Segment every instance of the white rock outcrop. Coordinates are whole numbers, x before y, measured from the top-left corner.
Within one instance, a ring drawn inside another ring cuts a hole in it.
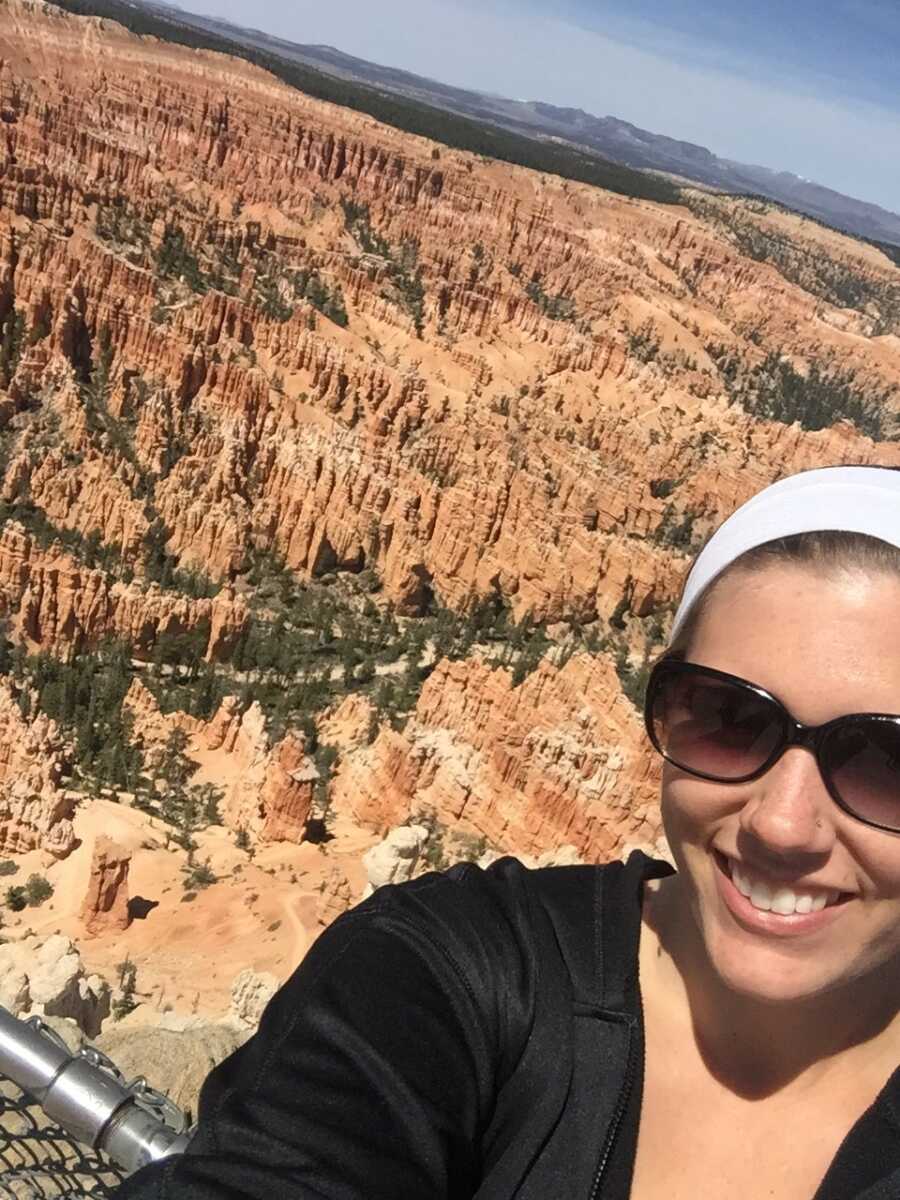
[[[428,828],[420,825],[404,825],[393,829],[382,842],[370,849],[363,857],[368,879],[362,898],[368,897],[377,888],[386,884],[406,882],[413,876],[429,836]]]
[[[0,1003],[16,1016],[36,1014],[69,1018],[75,1021],[88,1038],[95,1037],[110,1011],[111,991],[109,984],[98,975],[86,973],[79,952],[70,938],[59,933],[43,939],[35,936],[0,945]]]
[[[254,1030],[258,1025],[264,1009],[280,985],[279,981],[273,974],[257,972],[245,967],[234,979],[231,991],[231,1008],[230,1015],[241,1025]]]

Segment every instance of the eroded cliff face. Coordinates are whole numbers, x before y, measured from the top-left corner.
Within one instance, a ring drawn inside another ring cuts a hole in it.
[[[784,469],[839,459],[897,461],[898,451],[840,429],[810,433],[756,420],[728,400],[723,355],[758,365],[770,351],[790,357],[800,370],[831,358],[879,391],[900,381],[896,332],[869,336],[897,318],[839,309],[738,250],[726,224],[448,150],[300,95],[247,64],[135,38],[115,25],[13,0],[2,13],[0,90],[8,120],[2,246],[6,298],[41,337],[24,350],[9,389],[12,409],[54,405],[60,430],[46,430],[44,453],[13,445],[5,496],[28,494],[57,523],[99,533],[134,561],[148,526],[142,477],[156,472],[153,505],[168,529],[167,551],[221,579],[234,576],[251,544],[272,546],[301,574],[371,565],[395,600],[416,612],[428,587],[456,607],[494,588],[537,618],[609,616],[625,591],[641,610],[672,599],[678,574],[654,540],[668,502],[649,491],[653,480],[677,481],[671,503],[697,516],[697,533]],[[775,211],[752,218],[768,235],[789,237],[894,294],[897,270],[876,250]],[[112,341],[105,402],[128,446],[72,384],[96,369],[103,326]],[[309,298],[334,316],[339,294],[348,324],[330,321]]]
[[[75,846],[76,840],[71,820],[76,799],[64,785],[71,750],[55,723],[42,714],[25,717],[19,700],[4,680],[0,682],[0,852],[22,854],[35,850],[43,851],[45,860],[65,858]],[[34,694],[25,694],[25,708],[30,711],[34,706]]]
[[[56,544],[44,549],[16,521],[9,521],[0,531],[0,617],[8,617],[12,629],[29,648],[52,650],[64,657],[111,637],[126,640],[136,658],[147,658],[160,637],[200,633],[205,656],[214,661],[227,658],[247,619],[247,609],[228,586],[212,599],[196,599],[164,593],[154,582],[126,584],[100,569],[90,569]]]
[[[72,663],[110,638],[128,645],[133,675],[124,705],[139,746],[159,749],[174,728],[185,732],[198,781],[222,787],[222,825],[196,833],[218,883],[185,909],[180,862],[158,814],[88,799],[87,770],[62,787],[66,738],[0,688],[2,847],[13,854],[73,849],[72,804],[87,830],[99,805],[131,861],[128,893],[153,903],[119,935],[151,981],[154,1004],[213,1011],[243,960],[222,971],[192,926],[215,928],[259,969],[284,977],[317,929],[362,895],[361,854],[399,824],[432,819],[502,851],[536,856],[570,846],[587,859],[664,846],[656,802],[657,770],[622,680],[661,645],[690,555],[716,523],[766,483],[788,472],[833,462],[899,464],[900,271],[878,250],[766,205],[687,192],[683,206],[660,206],[452,150],[300,94],[244,62],[135,37],[110,21],[73,17],[38,0],[7,0],[0,10],[0,609],[14,645]],[[488,634],[446,658],[435,636],[422,661],[408,650],[418,619],[439,607],[470,614],[480,601],[557,630],[536,669],[495,665]],[[373,580],[350,610],[397,616],[405,646],[372,666],[347,649],[352,623],[298,608],[291,586],[352,576]],[[596,629],[594,645],[563,653],[568,625]],[[401,711],[383,698],[406,678],[421,687]],[[312,630],[299,677],[288,652],[298,628]],[[100,933],[89,944],[101,966],[123,957]],[[164,713],[146,686],[150,663],[174,710]],[[190,995],[181,976],[202,959],[205,991]],[[264,651],[247,649],[266,621],[274,632]],[[63,920],[60,886],[46,921]],[[155,950],[162,922],[169,936],[165,960]],[[315,821],[331,830],[311,843]],[[795,407],[772,407],[782,391]]]
[[[138,679],[133,680],[125,702],[134,719],[134,734],[144,750],[153,753],[163,748],[172,730],[182,730],[186,736],[186,756],[192,771],[189,778],[197,783],[221,786],[223,794],[219,808],[223,825],[234,832],[242,830],[256,843],[277,842],[299,843],[303,838],[318,771],[306,752],[303,736],[291,732],[276,742],[266,732],[264,716],[256,703],[243,711],[234,696],[227,696],[208,722],[177,711],[164,716],[149,689]]]
[[[426,682],[415,715],[401,733],[386,728],[368,750],[347,758],[333,785],[337,801],[346,804],[359,822],[380,832],[411,821],[425,808],[440,813],[447,824],[466,823],[493,844],[521,854],[537,854],[554,846],[573,845],[586,859],[607,860],[636,845],[657,853],[664,850],[657,800],[658,776],[646,753],[644,729],[632,704],[622,695],[615,670],[605,659],[579,654],[560,668],[545,660],[521,685],[513,688],[509,672],[473,662],[442,662]]]
[[[243,829],[262,842],[279,841],[299,842],[303,838],[318,772],[306,753],[304,737],[291,732],[274,745],[266,732],[263,714],[256,704],[242,712],[232,697],[227,697],[209,724],[199,730],[195,743],[201,763],[205,763],[207,776],[213,780],[224,776],[230,780],[223,804],[223,815],[226,825],[235,830]]]

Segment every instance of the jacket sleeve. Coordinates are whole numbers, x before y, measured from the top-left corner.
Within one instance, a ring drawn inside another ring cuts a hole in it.
[[[478,993],[478,975],[499,969],[489,944],[468,955],[447,933],[449,908],[444,899],[441,915],[429,921],[429,889],[451,887],[444,876],[427,876],[410,885],[380,889],[368,902],[335,921],[319,938],[295,973],[270,1002],[254,1037],[211,1073],[201,1092],[198,1128],[187,1153],[141,1169],[115,1191],[116,1200],[403,1200],[461,1200],[477,1190],[480,1134],[491,1118],[501,1008]]]

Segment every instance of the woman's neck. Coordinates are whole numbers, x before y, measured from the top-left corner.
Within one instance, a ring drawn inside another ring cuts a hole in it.
[[[734,992],[719,978],[710,961],[677,876],[670,876],[645,889],[644,918],[641,947],[641,988],[646,1000],[652,991],[652,1002],[671,1031],[672,1046],[684,1046],[686,1037],[692,1040],[709,1073],[728,1091],[752,1100],[788,1091],[799,1093],[852,1071],[854,1078],[868,1071],[888,1076],[900,1057],[900,1015],[896,994],[896,965],[866,986],[826,993],[795,1004],[775,1004]]]

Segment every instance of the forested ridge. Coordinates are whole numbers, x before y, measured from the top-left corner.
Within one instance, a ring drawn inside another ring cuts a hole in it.
[[[210,31],[204,31],[119,0],[50,0],[75,15],[99,16],[116,21],[137,34],[153,36],[196,49],[212,50],[242,58],[266,70],[290,86],[316,98],[358,110],[400,130],[435,140],[451,147],[601,187],[620,194],[671,204],[680,203],[680,189],[662,178],[624,167],[573,147],[550,145],[357,83],[340,79],[259,49],[248,47]]]

